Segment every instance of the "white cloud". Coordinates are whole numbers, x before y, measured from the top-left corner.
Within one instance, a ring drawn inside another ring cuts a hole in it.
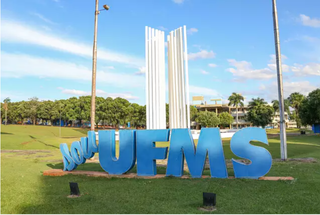
[[[295,64],[291,68],[292,72],[294,72],[296,76],[320,76],[320,63],[309,63],[305,65]]]
[[[198,32],[198,29],[196,28],[191,28],[187,30],[187,32],[190,36],[191,35]]]
[[[275,71],[277,70],[276,63],[276,56],[277,55],[273,54],[271,55],[270,56],[270,64],[268,64],[268,66],[271,70]],[[290,66],[286,65],[288,64],[283,64],[283,63],[287,58],[288,60],[287,56],[281,54],[282,67],[282,71],[285,72],[289,72],[290,70]]]
[[[135,100],[139,99],[138,97],[134,96],[130,93],[109,93],[102,90],[97,89],[96,92],[97,96],[106,97],[110,97],[114,99],[115,98],[120,97],[129,100]],[[57,89],[61,90],[62,93],[65,94],[77,96],[86,96],[91,95],[91,92],[79,90],[73,89],[65,89],[60,87]]]
[[[2,20],[1,23],[2,27],[1,34],[1,38],[2,42],[14,43],[19,44],[26,44],[46,47],[47,48],[69,53],[84,57],[91,58],[92,56],[92,45],[90,45],[69,39],[65,39],[56,35],[48,34],[24,24],[12,21]],[[124,64],[138,68],[145,64],[144,58],[140,58],[132,56],[125,54],[119,53],[109,50],[98,49],[98,59],[103,60]]]
[[[201,74],[206,75],[210,74],[210,73],[204,70],[201,70]]]
[[[212,68],[218,67],[217,66],[217,65],[212,63],[207,65]]]
[[[38,13],[33,12],[31,13],[30,14],[37,17],[47,23],[52,25],[56,25],[58,24],[48,19],[42,15]]]
[[[140,66],[139,71],[136,72],[135,75],[145,75],[146,71],[146,68],[145,67],[141,67]]]
[[[275,65],[276,61],[276,55],[275,54],[271,54],[270,56],[271,60],[270,58],[270,63],[274,63]],[[284,61],[288,59],[288,57],[282,54],[281,55],[281,60]]]
[[[44,26],[40,26],[46,31],[52,31],[52,29],[50,27],[46,26],[42,25]]]
[[[189,89],[190,93],[201,96],[221,96],[216,90],[204,87],[200,87],[191,85],[189,85]]]
[[[229,62],[231,66],[236,67],[234,68],[230,68],[226,70],[230,72],[239,80],[256,79],[261,80],[266,79],[270,79],[276,77],[276,73],[272,71],[272,70],[268,68],[258,69],[253,69],[251,63],[246,61],[237,61],[233,59],[229,59],[228,62]]]
[[[162,31],[167,31],[168,29],[163,26],[159,26],[158,29]]]
[[[189,53],[188,55],[188,59],[190,60],[205,59],[215,58],[215,54],[216,55],[213,51],[201,50],[200,52],[194,53]]]
[[[182,4],[185,0],[173,0],[173,2],[178,4]]]
[[[318,87],[320,87],[320,86],[316,86],[312,85],[309,81],[299,81],[295,82],[284,82],[283,85],[284,97],[287,98],[291,93],[298,92],[304,95],[309,95],[307,94],[314,90]],[[275,99],[273,98],[278,98],[278,93],[277,82],[273,82],[266,88],[265,93],[270,100]]]
[[[316,18],[310,18],[310,17],[303,14],[300,14],[300,20],[304,26],[314,27],[315,28],[319,28],[320,26],[320,19]]]
[[[285,98],[287,98],[291,93],[298,92],[302,94],[307,96],[310,92],[320,87],[320,85],[316,86],[312,85],[309,81],[298,81],[296,82],[283,82],[284,99]],[[259,90],[249,91],[241,91],[241,93],[246,95],[250,95],[254,97],[261,97],[270,102],[274,99],[278,99],[278,86],[276,81],[273,82],[266,85],[262,84],[260,85]]]
[[[83,65],[64,61],[56,60],[45,58],[21,54],[12,54],[4,52],[1,52],[1,66],[2,78],[10,77],[13,78],[27,77],[50,78],[64,79],[68,80],[83,81],[91,81],[92,70]],[[143,87],[145,82],[143,77],[137,76],[136,75],[102,70],[97,70],[97,82],[104,83],[116,87]]]
[[[114,70],[116,68],[113,66],[105,66],[104,68],[111,70]]]

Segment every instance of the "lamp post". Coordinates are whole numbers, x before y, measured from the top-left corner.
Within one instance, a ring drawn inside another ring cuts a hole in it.
[[[103,5],[103,8],[105,9],[99,10],[98,8],[99,4],[99,0],[96,0],[95,3],[95,14],[94,29],[94,33],[93,52],[93,57],[92,76],[92,83],[91,102],[91,130],[94,131],[95,127],[95,111],[96,83],[96,75],[97,57],[97,36],[98,20],[98,16],[101,10],[109,10],[109,6],[107,5]]]
[[[282,161],[287,159],[287,152],[286,133],[286,129],[284,113],[284,104],[283,91],[282,70],[281,58],[280,43],[279,34],[278,19],[276,3],[276,0],[272,0],[273,6],[273,12],[274,30],[275,44],[276,58],[277,72],[278,90],[279,102],[280,122],[280,130],[281,150],[281,157]]]

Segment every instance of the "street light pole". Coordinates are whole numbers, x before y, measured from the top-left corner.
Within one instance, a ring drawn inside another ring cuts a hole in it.
[[[95,127],[95,108],[96,90],[96,74],[97,56],[97,33],[98,23],[98,19],[99,9],[98,11],[99,0],[96,0],[95,3],[95,13],[94,30],[94,34],[93,53],[93,57],[92,76],[92,83],[91,102],[91,130],[94,131]]]
[[[272,0],[273,6],[273,11],[274,31],[275,43],[276,59],[277,71],[278,91],[279,101],[280,121],[280,130],[281,150],[281,159],[286,161],[287,157],[287,153],[286,132],[286,128],[284,114],[284,105],[283,90],[282,69],[281,58],[280,43],[279,34],[278,19],[276,3],[276,0]]]

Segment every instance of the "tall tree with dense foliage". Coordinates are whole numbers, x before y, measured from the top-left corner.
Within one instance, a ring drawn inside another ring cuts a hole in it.
[[[118,126],[125,124],[127,122],[126,118],[127,119],[129,113],[130,107],[129,109],[130,103],[130,102],[125,99],[121,98],[117,97],[119,98],[114,99],[114,103],[115,111],[114,113],[116,117],[115,117]]]
[[[220,121],[216,114],[214,112],[204,111],[200,111],[195,121],[201,125],[203,127],[215,127],[219,125],[220,123]]]
[[[304,99],[299,107],[299,116],[301,117],[301,121],[303,125],[311,125],[320,123],[320,88],[317,89],[309,93],[309,95]]]
[[[243,107],[244,105],[243,100],[244,102],[244,97],[240,94],[233,92],[231,96],[229,96],[228,101],[229,99],[229,104],[227,105],[236,107],[236,126],[238,130],[238,109],[239,107]]]
[[[234,119],[232,115],[227,112],[223,112],[219,114],[220,124],[221,125],[224,127],[228,127],[229,126],[233,123]]]
[[[196,118],[198,113],[198,109],[192,105],[190,105],[190,119],[191,121],[195,121]]]
[[[12,100],[8,97],[6,98],[5,98],[3,102],[4,102],[3,107],[4,105],[5,117],[5,125],[7,125],[8,117],[7,119],[8,110],[8,106],[11,101]]]
[[[247,120],[251,122],[254,126],[260,126],[264,128],[267,125],[272,123],[272,119],[273,117],[274,111],[273,107],[269,105],[262,98],[258,98],[256,99],[251,99],[253,100],[249,102],[249,110],[247,114]]]
[[[26,106],[27,110],[27,116],[32,119],[33,125],[35,125],[37,120],[37,117],[39,113],[38,114],[39,101],[37,97],[33,97],[28,99],[30,100],[28,101]]]
[[[297,125],[300,129],[301,125],[301,120],[299,114],[300,104],[301,106],[302,102],[305,98],[305,96],[297,92],[295,92],[291,94],[288,98],[289,102],[290,102],[290,106],[295,110],[296,114],[296,119]]]

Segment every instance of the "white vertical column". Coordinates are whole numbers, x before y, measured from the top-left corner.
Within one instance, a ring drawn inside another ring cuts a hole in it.
[[[145,49],[146,53],[146,101],[146,111],[147,129],[166,129],[166,120],[165,87],[165,60],[164,37],[164,32],[159,30],[154,29],[146,26],[146,45]]]
[[[168,35],[167,38],[167,44],[168,62],[168,87],[169,97],[168,95],[169,103],[169,128],[171,129],[173,128],[173,124],[172,107],[172,102],[173,98],[172,91],[172,84],[171,67],[172,69],[171,63],[171,59],[172,55],[171,50],[171,42],[170,35]]]
[[[181,102],[182,104],[181,98],[182,100],[181,93],[181,70],[180,66],[181,66],[179,54],[180,54],[179,41],[179,29],[176,29],[176,50],[177,68],[177,95],[178,101],[177,99],[178,107],[178,128],[182,128],[181,116],[182,112],[182,107]]]
[[[155,29],[154,44],[155,52],[155,72],[154,70],[155,76],[154,80],[155,88],[155,103],[154,101],[155,119],[156,119],[155,122],[154,129],[158,129],[158,122],[159,114],[158,107],[159,109],[158,98],[158,87],[159,89],[158,82],[158,74],[159,76],[158,69],[158,63],[159,65],[158,58],[158,39],[158,30]]]
[[[150,112],[149,111],[149,74],[148,76],[149,70],[149,60],[148,62],[149,56],[149,50],[148,39],[149,41],[148,35],[149,29],[146,25],[145,30],[145,59],[146,65],[145,63],[146,84],[146,88],[145,86],[146,92],[146,128],[148,129],[150,127],[149,124],[149,116]]]
[[[177,45],[176,38],[176,31],[174,31],[173,36],[173,63],[174,61],[173,70],[173,79],[174,101],[174,120],[175,118],[174,123],[175,124],[174,128],[179,128],[179,115],[180,115],[179,111],[179,107],[178,88],[177,81],[178,83],[177,59],[177,50],[176,43]]]
[[[187,55],[186,28],[185,26],[172,31],[168,37],[168,66],[169,88],[169,92],[170,128],[190,128],[190,115],[189,92],[188,62]]]
[[[148,31],[149,37],[149,43],[148,41],[149,47],[149,60],[148,58],[149,66],[149,77],[148,75],[149,81],[149,117],[149,128],[147,129],[152,129],[153,127],[153,122],[154,118],[153,113],[153,86],[152,79],[153,75],[152,70],[153,72],[153,61],[152,54],[153,48],[152,50],[153,45],[152,40],[152,31],[150,27],[149,28],[149,33]]]
[[[165,95],[166,91],[165,76],[165,37],[164,32],[161,32],[161,45],[160,43],[161,51],[160,55],[161,57],[161,86],[162,88],[160,89],[161,95],[161,111],[162,113],[160,118],[161,122],[161,127],[159,128],[166,128],[166,106]]]
[[[187,108],[187,128],[190,128],[190,103],[189,88],[189,84],[188,67],[188,61],[187,44],[187,40],[186,27],[185,24],[183,28],[184,34],[184,53],[185,71],[185,88],[186,94],[185,96]]]
[[[156,115],[156,80],[156,65],[155,48],[155,29],[152,28],[152,62],[153,62],[152,67],[152,92],[153,90],[152,98],[152,108],[153,118],[152,129],[155,129],[156,127],[156,120],[157,122]]]
[[[181,89],[180,87],[182,106],[182,112],[181,116],[182,126],[183,128],[187,128],[187,122],[186,124],[187,119],[186,112],[186,101],[185,96],[186,98],[185,87],[185,79],[184,64],[184,60],[183,43],[182,29],[180,26],[179,31],[179,55],[180,59],[181,75]]]

